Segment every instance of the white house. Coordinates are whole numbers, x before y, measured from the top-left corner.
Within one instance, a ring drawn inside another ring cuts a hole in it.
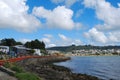
[[[8,53],[9,51],[9,47],[7,46],[0,46],[0,51],[4,53]]]
[[[60,53],[60,51],[54,50],[47,50],[48,54]]]
[[[33,53],[40,56],[42,55],[40,49],[34,49],[35,52]]]

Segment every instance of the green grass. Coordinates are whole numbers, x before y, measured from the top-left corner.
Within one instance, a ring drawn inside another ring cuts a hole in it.
[[[4,67],[8,68],[16,72],[14,75],[17,79],[18,77],[18,80],[41,80],[37,75],[27,72],[25,72],[23,68],[19,66],[14,63],[15,64],[8,62],[7,61],[4,65]]]
[[[22,68],[18,66],[12,66],[11,69],[12,70],[18,73],[20,73],[24,72]]]
[[[40,78],[34,74],[30,73],[16,73],[16,75],[15,75],[18,79],[19,80],[40,80]]]
[[[8,62],[5,62],[3,66],[7,68],[10,68],[11,66],[12,65]]]

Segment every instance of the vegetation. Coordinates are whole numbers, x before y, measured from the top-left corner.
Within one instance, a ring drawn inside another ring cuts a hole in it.
[[[25,43],[25,47],[34,49],[38,49],[45,50],[45,45],[43,41],[40,41],[36,39],[37,40],[30,41],[32,42],[27,42]]]
[[[0,43],[0,45],[7,46],[13,46],[18,45],[22,45],[22,43],[21,42],[17,42],[12,38],[5,39],[7,38],[3,39],[2,39]]]
[[[40,49],[43,53],[46,53],[45,44],[43,41],[38,41],[40,40],[37,39],[33,40],[29,42],[27,42],[24,44],[25,47],[33,49]],[[11,50],[11,46],[19,45],[23,45],[21,42],[18,42],[13,39],[14,38],[7,38],[0,40],[0,45],[5,46],[9,46]],[[34,52],[32,49],[31,53],[35,53]]]
[[[34,74],[30,73],[16,73],[15,77],[16,76],[19,80],[40,80],[39,77]]]
[[[16,71],[14,72],[21,73],[25,71],[20,67],[15,65],[11,67],[11,70]]]
[[[25,47],[35,49],[40,49],[45,50],[45,43],[42,41],[40,41],[37,39],[34,40],[30,42],[26,42],[25,45],[24,43]],[[9,46],[22,45],[22,43],[20,42],[15,41],[13,38],[4,38],[6,39],[2,39],[0,42],[0,45],[5,46]]]
[[[16,72],[16,73],[13,75],[19,79],[17,80],[40,80],[40,79],[37,75],[27,72],[24,71],[23,68],[20,67],[14,63],[6,62],[4,65],[4,67],[8,68]]]
[[[5,62],[3,66],[7,68],[10,68],[11,67],[11,63],[9,62]]]
[[[84,50],[95,49],[105,50],[108,49],[120,49],[120,46],[100,46],[86,45],[82,45],[78,46],[72,45],[71,46],[67,46],[61,47],[63,46],[59,47],[54,47],[46,49],[48,50],[56,50],[64,52],[68,52],[74,50],[79,50],[86,49]]]
[[[33,49],[29,51],[30,53],[28,54],[33,55],[35,51],[35,50]]]

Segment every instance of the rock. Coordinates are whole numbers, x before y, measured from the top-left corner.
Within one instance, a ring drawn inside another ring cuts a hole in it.
[[[67,68],[62,66],[58,66],[53,64],[55,62],[65,61],[71,59],[68,57],[51,57],[49,58],[37,58],[27,59],[23,61],[17,62],[17,64],[23,67],[24,69],[25,67],[25,70],[32,72],[38,75],[43,78],[45,79],[43,80],[100,80],[96,77],[84,74],[80,74],[72,73],[70,69]]]

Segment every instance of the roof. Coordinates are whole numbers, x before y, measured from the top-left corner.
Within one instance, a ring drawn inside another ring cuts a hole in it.
[[[22,45],[18,45],[14,46],[16,48],[21,49],[32,50],[29,48],[27,48]]]
[[[9,48],[9,46],[0,46],[0,48]]]

